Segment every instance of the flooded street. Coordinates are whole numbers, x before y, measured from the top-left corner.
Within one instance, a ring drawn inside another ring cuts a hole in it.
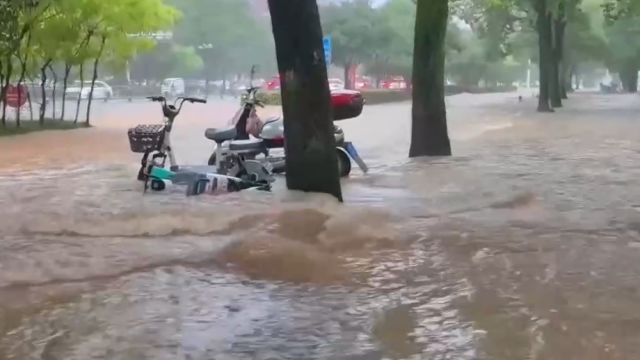
[[[115,102],[96,105],[95,128],[66,132],[47,132],[0,140],[0,359],[559,359],[640,359],[640,189],[637,184],[640,175],[640,98],[633,95],[575,95],[554,115],[535,114],[534,98],[519,104],[514,94],[462,95],[448,97],[449,125],[455,157],[409,160],[410,104],[365,106],[363,116],[339,123],[372,170],[365,176],[355,166],[351,178],[343,180],[344,206],[324,196],[287,192],[280,178],[272,193],[247,192],[215,197],[185,198],[181,191],[145,195],[135,178],[140,158],[129,152],[125,129],[136,124],[157,122],[158,104]],[[206,126],[221,126],[235,113],[237,102],[217,99],[204,106],[187,105],[176,125],[173,142],[180,163],[203,164],[214,147],[202,136]]]

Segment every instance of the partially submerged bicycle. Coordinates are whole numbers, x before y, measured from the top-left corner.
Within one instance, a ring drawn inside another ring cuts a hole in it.
[[[187,185],[187,195],[196,195],[209,190],[213,191],[214,184],[218,191],[220,183],[224,183],[228,191],[237,191],[249,188],[258,188],[262,190],[268,190],[274,179],[269,164],[264,164],[255,160],[247,160],[241,155],[232,156],[226,163],[230,165],[220,168],[212,166],[179,166],[176,161],[171,142],[171,134],[175,120],[179,114],[185,102],[196,103],[206,103],[206,100],[190,97],[178,97],[173,104],[168,104],[166,98],[162,96],[147,97],[152,101],[161,103],[164,120],[163,124],[139,125],[128,130],[128,136],[131,150],[135,153],[142,153],[141,165],[138,174],[138,180],[145,182],[144,191],[148,189],[150,184],[152,190],[158,191],[165,190],[167,180],[175,184]],[[167,157],[169,161],[170,169],[165,169]]]

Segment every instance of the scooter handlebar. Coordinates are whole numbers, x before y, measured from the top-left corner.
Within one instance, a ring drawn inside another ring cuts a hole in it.
[[[204,99],[188,97],[185,97],[184,100],[192,103],[199,103],[206,104],[208,100]]]
[[[148,99],[155,102],[164,102],[166,100],[164,96],[150,96],[146,98]]]

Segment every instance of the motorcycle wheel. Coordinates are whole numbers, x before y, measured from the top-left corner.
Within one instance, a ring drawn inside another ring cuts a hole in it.
[[[342,149],[337,149],[337,156],[338,166],[339,176],[342,177],[346,177],[350,174],[351,170],[351,160],[344,150],[340,150]]]

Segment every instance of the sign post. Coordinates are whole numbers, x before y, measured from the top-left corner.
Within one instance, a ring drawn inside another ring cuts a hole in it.
[[[330,65],[332,61],[332,46],[331,37],[329,36],[324,36],[323,39],[323,43],[325,58],[326,65]]]

